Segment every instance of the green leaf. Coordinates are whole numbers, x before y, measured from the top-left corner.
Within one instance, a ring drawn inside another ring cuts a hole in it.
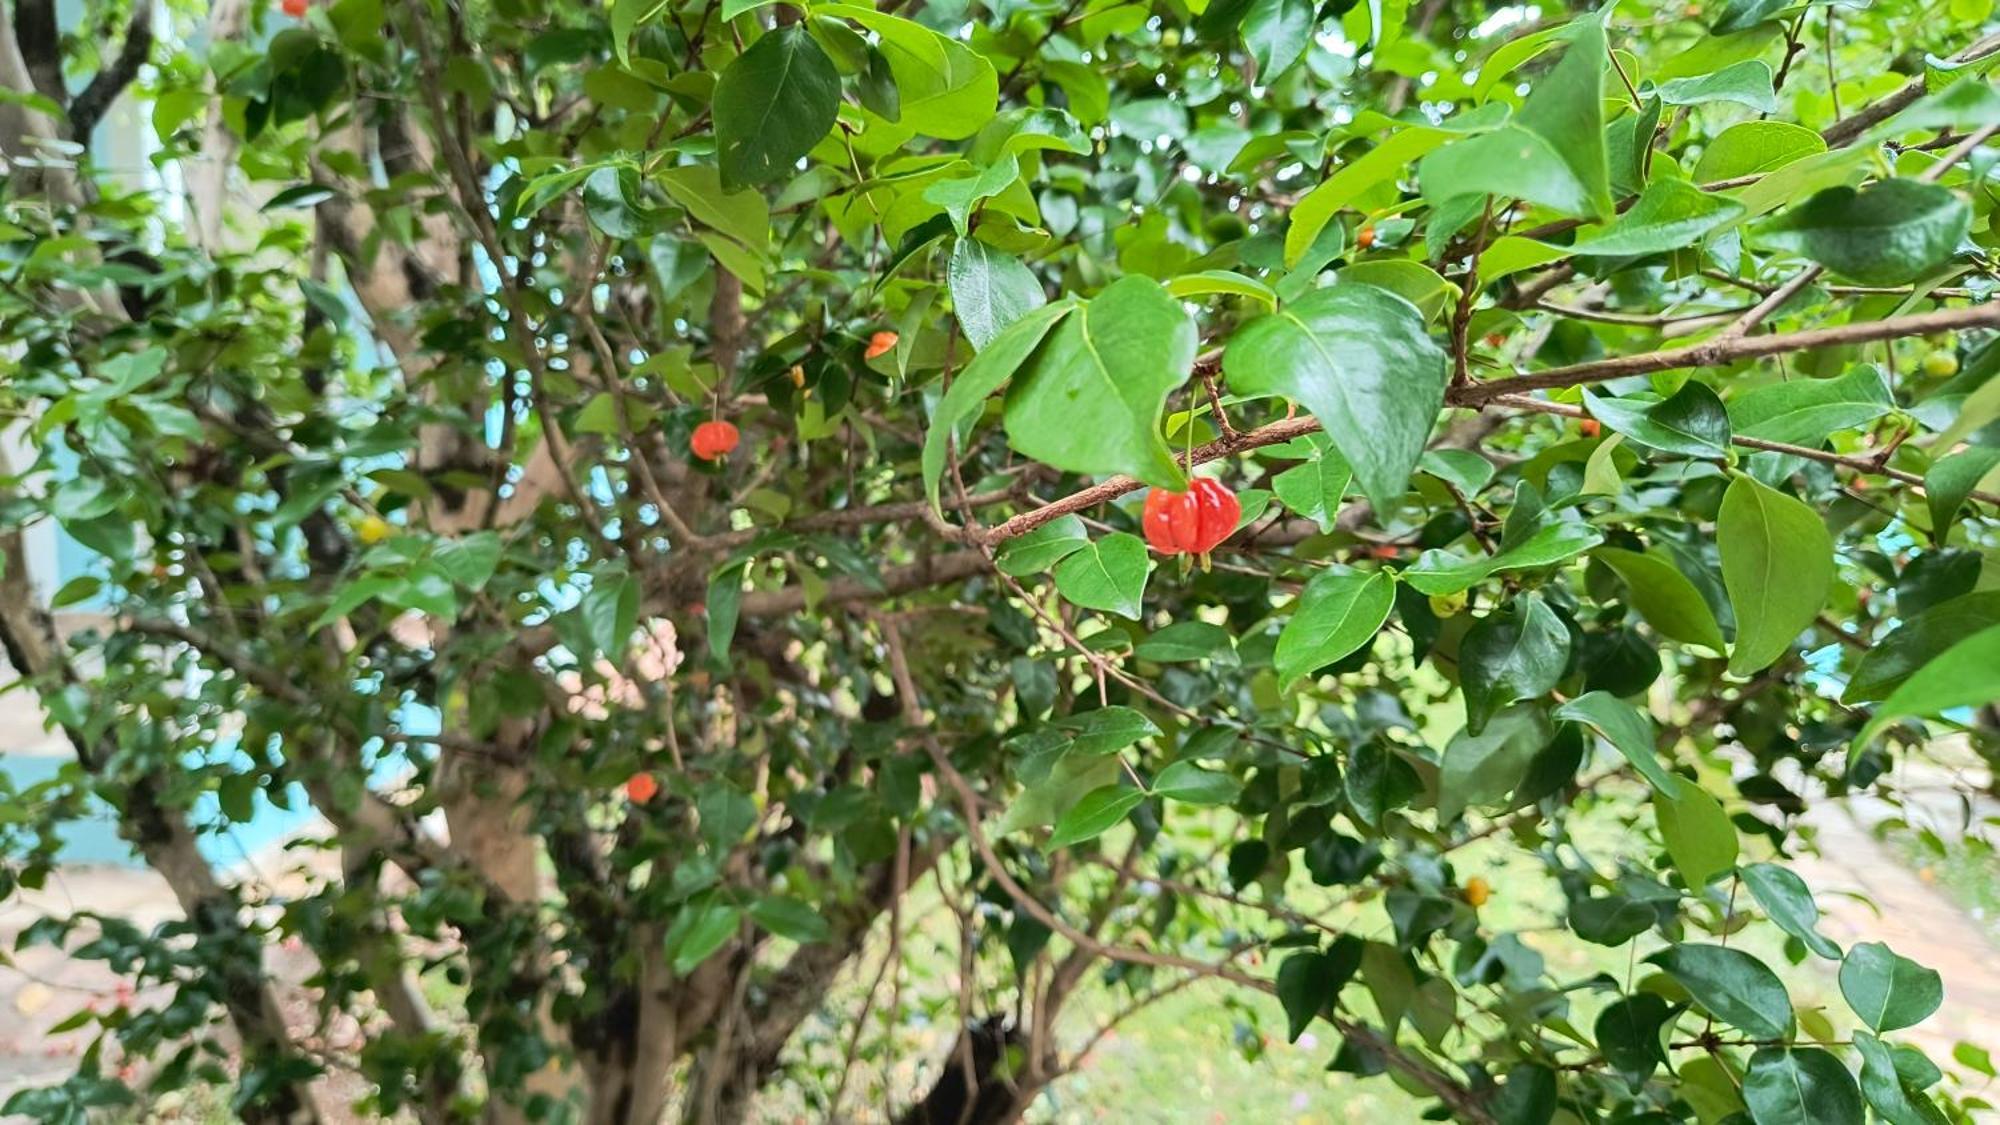
[[[1819,912],[1810,890],[1802,879],[1788,868],[1772,863],[1757,863],[1741,867],[1740,875],[1744,884],[1773,923],[1786,933],[1798,939],[1817,955],[1832,960],[1839,960],[1842,955],[1838,946],[1816,930]]]
[[[1739,104],[1759,113],[1773,113],[1777,108],[1773,71],[1765,61],[1753,59],[1735,63],[1706,75],[1673,79],[1660,84],[1657,93],[1662,102],[1669,105],[1694,105],[1721,102]]]
[[[1699,943],[1682,943],[1657,952],[1645,960],[1664,969],[1706,1009],[1719,1019],[1757,1039],[1785,1039],[1794,1025],[1791,1004],[1783,983],[1772,970],[1755,957],[1739,949]]]
[[[1856,748],[1864,747],[1888,724],[1900,718],[1932,716],[1955,708],[1980,706],[2000,698],[2000,626],[1990,626],[1958,642],[1918,668],[1878,708],[1854,742]]]
[[[1743,30],[1770,18],[1787,7],[1790,0],[1726,0],[1711,29],[1717,36],[1726,35]]]
[[[1109,755],[1147,738],[1157,737],[1163,732],[1144,714],[1129,707],[1113,705],[1092,709],[1059,719],[1052,725],[1056,728],[1074,736],[1067,752],[1071,755],[1084,757]]]
[[[1963,640],[2000,623],[2000,590],[1973,592],[1942,602],[1903,622],[1862,656],[1841,698],[1848,705],[1883,700],[1922,666]]]
[[[1349,264],[1340,270],[1338,278],[1342,283],[1368,285],[1384,289],[1401,297],[1413,304],[1427,323],[1435,320],[1459,293],[1460,289],[1425,264],[1407,259],[1371,259]]]
[[[1467,590],[1492,574],[1559,565],[1600,544],[1603,539],[1602,533],[1590,525],[1571,520],[1558,520],[1542,527],[1526,539],[1496,555],[1465,560],[1441,550],[1427,550],[1401,576],[1406,584],[1424,594],[1432,596],[1447,596]]]
[[[960,373],[940,402],[925,439],[922,455],[922,469],[927,496],[934,509],[939,507],[940,486],[945,468],[949,440],[962,425],[982,412],[988,399],[1030,358],[1056,324],[1074,308],[1074,302],[1065,299],[1029,312],[999,333]]]
[[[1730,421],[1726,408],[1715,392],[1699,381],[1690,380],[1668,399],[1631,397],[1623,398],[1599,397],[1585,390],[1585,402],[1592,416],[1609,428],[1642,445],[1670,453],[1694,457],[1718,457],[1726,454],[1731,440]]]
[[[1394,602],[1395,579],[1387,571],[1361,572],[1322,569],[1314,575],[1299,595],[1292,615],[1280,632],[1273,658],[1280,683],[1287,688],[1308,674],[1344,658],[1370,641],[1386,620]]]
[[[1276,307],[1277,297],[1274,291],[1262,281],[1228,270],[1206,270],[1177,276],[1166,281],[1167,292],[1178,298],[1218,293],[1233,296],[1246,297],[1257,301],[1268,309]]]
[[[1298,401],[1322,424],[1379,513],[1391,511],[1401,496],[1442,406],[1447,374],[1444,352],[1426,335],[1423,316],[1404,299],[1369,285],[1337,285],[1311,292],[1280,312],[1254,319],[1235,332],[1225,350],[1223,366],[1232,391],[1250,397],[1274,395]]]
[[[1592,728],[1616,749],[1658,793],[1668,794],[1678,792],[1678,779],[1667,772],[1658,759],[1655,728],[1651,719],[1630,705],[1603,691],[1593,691],[1585,694],[1559,707],[1554,714],[1556,719],[1581,723]]]
[[[1342,934],[1327,951],[1305,950],[1292,954],[1280,966],[1276,981],[1276,992],[1288,1020],[1288,1042],[1296,1042],[1315,1017],[1332,1010],[1343,988],[1359,969],[1365,946],[1360,938]]]
[[[840,80],[834,65],[803,24],[793,24],[764,34],[720,72],[711,102],[723,185],[728,188],[768,184],[793,174],[797,163],[832,129],[840,99]]]
[[[1653,801],[1658,825],[1669,856],[1689,888],[1697,892],[1715,877],[1733,868],[1739,853],[1739,842],[1735,826],[1716,798],[1693,781],[1676,776],[1671,790],[1655,791]]]
[[[1738,475],[1725,493],[1718,517],[1716,534],[1724,583],[1738,625],[1728,671],[1744,676],[1769,666],[1789,650],[1794,640],[1810,626],[1825,602],[1834,575],[1833,542],[1819,515],[1801,502],[1765,486],[1747,476]]]
[[[1482,194],[1524,199],[1573,216],[1606,217],[1613,213],[1602,116],[1603,76],[1608,58],[1603,28],[1590,16],[1580,21],[1562,60],[1535,86],[1512,121],[1497,130],[1455,142],[1424,157],[1418,171],[1426,197],[1435,200]]]
[[[2000,446],[1973,446],[1939,459],[1925,472],[1924,487],[1933,527],[1933,541],[1942,544],[1948,537],[1951,526],[1964,502],[1980,483],[2000,465]]]
[[[1853,1036],[1853,1043],[1862,1056],[1860,1088],[1868,1103],[1889,1125],[1947,1125],[1948,1120],[1932,1101],[1897,1071],[1890,1051],[1877,1037],[1858,1030]]]
[[[741,918],[741,909],[712,896],[689,902],[677,915],[663,938],[675,974],[685,976],[705,961],[734,936]]]
[[[1070,513],[1007,542],[999,550],[996,561],[999,570],[1012,577],[1019,577],[1047,570],[1075,552],[1084,548],[1090,541],[1085,526],[1079,517]]]
[[[1088,474],[1123,473],[1154,486],[1181,491],[1187,482],[1160,432],[1166,398],[1190,376],[1197,344],[1196,328],[1176,301],[1152,279],[1131,274],[1113,283],[1058,324],[1008,394],[1004,417],[1010,444],[1023,455],[1065,471]]]
[[[1386,813],[1403,806],[1423,791],[1423,782],[1414,769],[1401,755],[1379,743],[1372,742],[1353,750],[1344,778],[1346,796],[1356,815],[1369,826],[1381,826]]]
[[[1593,256],[1635,256],[1652,254],[1694,245],[1706,234],[1739,218],[1745,211],[1741,204],[1725,196],[1707,193],[1685,181],[1664,176],[1647,185],[1631,209],[1606,226],[1580,238],[1571,246],[1574,253]]]
[[[1695,183],[1709,183],[1770,172],[1796,161],[1825,152],[1827,145],[1818,133],[1789,122],[1773,121],[1746,121],[1730,126],[1706,145],[1692,172]]]
[[[1142,601],[1150,564],[1144,542],[1129,533],[1113,533],[1071,554],[1057,566],[1054,577],[1057,589],[1064,598],[1081,607],[1109,612],[1135,620],[1139,619]]]
[[[1551,741],[1552,727],[1541,707],[1521,706],[1498,712],[1477,735],[1466,729],[1454,735],[1446,747],[1439,768],[1438,816],[1442,824],[1455,819],[1464,809],[1500,804],[1514,793],[1528,773],[1538,753]]]
[[[1763,1047],[1753,1054],[1743,1081],[1743,1097],[1757,1125],[1864,1125],[1865,1109],[1853,1077],[1835,1055],[1816,1047]]]
[[[1452,139],[1454,132],[1439,128],[1412,126],[1399,129],[1368,152],[1342,165],[1336,172],[1300,199],[1290,212],[1284,247],[1284,263],[1288,269],[1296,266],[1306,255],[1336,214],[1373,187],[1401,174],[1419,157]]]
[[[1018,259],[995,250],[973,238],[959,238],[954,247],[948,269],[948,283],[955,313],[965,337],[976,351],[983,351],[1001,332],[1047,302],[1039,280]]]
[[[1895,409],[1895,402],[1880,372],[1871,365],[1861,365],[1834,379],[1794,379],[1757,388],[1731,401],[1728,415],[1736,434],[1767,440],[1818,447],[1830,434],[1864,425]]]
[[[481,590],[496,571],[502,550],[500,538],[497,532],[483,531],[440,542],[433,551],[433,562],[456,584],[470,590]]]
[[[758,192],[743,190],[724,190],[717,167],[706,165],[687,165],[667,169],[654,175],[661,186],[699,222],[724,234],[752,250],[761,252],[768,242],[771,227],[768,204]]]
[[[991,63],[971,48],[907,19],[859,5],[833,3],[814,6],[814,14],[850,19],[877,33],[900,96],[900,125],[921,135],[956,141],[974,135],[994,118],[998,99],[998,77]]]
[[[622,572],[602,575],[581,600],[579,610],[585,623],[587,636],[596,652],[618,662],[625,653],[637,621],[640,588],[630,577]]]
[[[1311,0],[1251,0],[1240,27],[1244,43],[1256,65],[1257,82],[1268,87],[1303,55],[1312,35],[1315,7]]]
[[[1282,472],[1272,479],[1272,489],[1280,503],[1299,515],[1314,520],[1322,531],[1332,531],[1337,527],[1343,500],[1353,477],[1352,469],[1323,432],[1302,438],[1314,451],[1308,460]]]
[[[1115,782],[1087,793],[1059,818],[1045,848],[1048,852],[1093,839],[1118,824],[1145,799],[1145,792]]]
[[[768,932],[802,944],[822,942],[829,936],[830,926],[818,907],[805,901],[787,896],[765,896],[752,905],[749,912],[753,921]]]
[[[984,201],[1005,191],[1019,179],[1020,169],[1017,157],[1011,152],[1003,152],[993,163],[977,169],[969,176],[945,179],[932,183],[923,190],[922,197],[944,207],[962,242],[966,238],[972,216]]]
[[[1842,962],[1839,977],[1840,988],[1851,1009],[1867,1026],[1879,1034],[1916,1025],[1934,1013],[1943,1003],[1943,985],[1939,974],[1893,952],[1885,943],[1862,943],[1850,948]]]
[[[1510,612],[1490,614],[1474,625],[1461,642],[1458,667],[1466,706],[1468,733],[1479,735],[1494,712],[1515,702],[1536,699],[1551,691],[1560,681],[1569,662],[1571,645],[1568,626],[1537,595],[1528,594],[1515,601]]]
[[[1636,1091],[1668,1060],[1659,1034],[1673,1014],[1665,1000],[1652,992],[1638,992],[1613,1002],[1599,1014],[1593,1029],[1598,1048],[1607,1063]]]
[[[706,601],[709,647],[712,657],[718,661],[725,661],[739,617],[743,583],[749,567],[749,559],[723,565],[713,573],[708,586]]]
[[[1226,805],[1235,801],[1242,791],[1242,783],[1229,774],[1203,769],[1191,761],[1184,760],[1169,764],[1153,781],[1152,792],[1157,796],[1191,805]]]
[[[1165,663],[1194,661],[1233,656],[1234,650],[1231,632],[1221,626],[1198,620],[1176,622],[1145,637],[1134,646],[1134,655],[1142,659]]]
[[[1792,210],[1760,225],[1755,233],[1762,245],[1797,252],[1838,274],[1863,284],[1891,286],[1909,283],[1948,260],[1969,232],[1972,214],[1965,201],[1945,187],[1909,179],[1889,179],[1857,189],[1844,186],[1827,188]]]
[[[1642,553],[1616,548],[1600,548],[1593,553],[1626,583],[1630,605],[1647,623],[1667,638],[1708,648],[1719,655],[1726,651],[1726,642],[1710,606],[1693,584],[1666,555],[1652,550]]]

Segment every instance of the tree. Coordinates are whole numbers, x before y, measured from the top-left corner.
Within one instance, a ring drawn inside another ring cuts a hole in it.
[[[1126,1014],[1191,983],[1277,997],[1291,1035],[1330,1028],[1335,1069],[1387,1076],[1456,1121],[1642,1120],[1941,1121],[1967,1114],[1919,1049],[1891,1038],[1939,1007],[1939,977],[1878,944],[1843,950],[1817,931],[1813,893],[1788,868],[1807,801],[1895,789],[1892,766],[1947,729],[1992,748],[1976,709],[2000,696],[1994,505],[2000,437],[1992,136],[2000,127],[1985,6],[1614,5],[1571,13],[1451,2],[765,4],[738,0],[340,0],[303,9],[99,0],[64,34],[50,0],[12,0],[0,45],[5,406],[32,452],[9,471],[0,641],[76,751],[75,769],[0,793],[0,891],[39,887],[59,857],[58,829],[104,801],[186,916],[152,933],[84,909],[27,931],[169,991],[169,1001],[81,1013],[107,1050],[150,1061],[147,1089],[223,1083],[246,1121],[315,1120],[330,1066],[367,1077],[367,1111],[425,1120],[743,1121],[768,1090],[813,1115],[1012,1121]],[[316,810],[329,862],[300,894],[259,901],[202,843],[273,805]],[[288,1025],[264,951],[282,938],[310,949],[315,1011],[373,1029],[352,1057],[328,1057]],[[961,1030],[918,1089],[865,1091],[853,1065],[919,1010]],[[102,622],[67,635],[35,597],[22,534],[50,520],[98,557],[52,604],[101,606]],[[92,161],[91,142],[120,95],[144,99],[172,190]],[[1851,1013],[1803,1018],[1745,928],[1837,970]],[[17,1095],[9,1109],[59,1120],[135,1097],[94,1052],[67,1084]],[[1539,927],[1631,957],[1626,978],[1565,979],[1520,938]],[[1194,475],[1234,494],[1233,527],[1170,511]],[[953,972],[914,972],[916,933],[949,935]],[[1488,897],[1536,895],[1538,924],[1496,925]],[[1464,858],[1497,845],[1517,861],[1501,887]],[[1623,826],[1614,846],[1572,832],[1585,815]]]

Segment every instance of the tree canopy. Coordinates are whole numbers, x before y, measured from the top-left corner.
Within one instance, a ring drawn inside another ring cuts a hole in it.
[[[7,1109],[57,1121],[189,1084],[220,1085],[245,1121],[317,1120],[332,1071],[364,1077],[363,1112],[425,1121],[737,1122],[768,1114],[983,1123],[1017,1119],[1130,1012],[1190,986],[1238,1007],[1243,1051],[1316,1030],[1331,1068],[1404,1088],[1437,1120],[1850,1125],[1963,1121],[1984,1104],[1903,1033],[1939,1009],[1940,976],[1877,942],[1840,948],[1789,860],[1816,848],[1807,807],[1864,792],[1889,797],[1939,738],[2000,754],[2000,377],[1991,4],[1608,3],[1595,9],[1405,0],[606,0],[89,0],[69,27],[51,0],[10,0],[0,42],[0,404],[21,439],[4,476],[0,641],[76,757],[46,781],[0,781],[0,897],[49,880],[67,825],[107,808],[185,914],[152,931],[81,904],[22,933],[108,964],[165,997],[78,1012],[99,1043],[67,1083],[17,1094]],[[276,893],[206,845],[276,808],[322,817],[286,850],[308,876]],[[369,1029],[343,1054],[287,1020],[267,950],[297,941],[316,1018]],[[93,561],[42,598],[25,538],[53,523]],[[948,1029],[908,1089],[869,1075],[915,1022]],[[1847,1010],[1795,1007],[1786,962],[1823,966]],[[1621,971],[1576,971],[1556,950],[1613,951]]]

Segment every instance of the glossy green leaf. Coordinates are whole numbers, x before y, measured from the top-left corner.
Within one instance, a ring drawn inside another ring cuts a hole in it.
[[[1609,547],[1596,550],[1593,556],[1607,565],[1627,584],[1629,604],[1653,628],[1670,639],[1704,647],[1719,655],[1726,651],[1726,643],[1714,613],[1697,588],[1668,556],[1654,549],[1643,553]]]
[[[1664,176],[1648,184],[1632,207],[1611,223],[1576,240],[1572,248],[1575,253],[1596,256],[1634,256],[1659,253],[1696,244],[1704,236],[1743,215],[1743,205],[1726,196],[1705,192],[1685,181]]]
[[[1721,399],[1702,382],[1690,380],[1675,394],[1665,399],[1633,397],[1625,398],[1600,397],[1585,391],[1585,400],[1590,413],[1607,427],[1635,442],[1668,453],[1694,457],[1720,457],[1727,453],[1731,437],[1729,416]]]
[[[1544,526],[1522,542],[1495,555],[1465,560],[1441,550],[1425,551],[1414,565],[1402,572],[1402,578],[1411,587],[1426,595],[1446,596],[1466,590],[1492,574],[1560,565],[1603,542],[1602,533],[1589,525],[1573,521],[1556,521]]]
[[[1241,25],[1242,37],[1256,68],[1259,83],[1269,85],[1301,57],[1311,39],[1315,10],[1312,0],[1250,0]]]
[[[1614,747],[1659,794],[1670,794],[1679,791],[1679,780],[1665,770],[1658,757],[1654,723],[1649,717],[1630,705],[1602,691],[1587,693],[1559,707],[1554,714],[1557,719],[1581,723],[1589,726]]]
[[[1145,544],[1135,536],[1125,533],[1114,533],[1095,541],[1065,558],[1056,568],[1054,577],[1057,589],[1065,599],[1080,607],[1108,612],[1138,620],[1150,565]]]
[[[1667,948],[1645,959],[1665,970],[1689,992],[1701,1006],[1722,1021],[1756,1039],[1784,1039],[1790,1034],[1794,1021],[1789,995],[1777,975],[1760,960],[1738,948],[1689,942]]]
[[[1883,1033],[1913,1026],[1932,1015],[1943,1003],[1944,989],[1939,974],[1893,952],[1885,943],[1862,943],[1850,948],[1842,962],[1839,977],[1842,994],[1855,1014],[1876,1033]]]
[[[1907,620],[1864,653],[1841,698],[1848,705],[1883,700],[1915,672],[1959,642],[1993,626],[2000,626],[2000,590],[1974,592],[1934,605]]]
[[[1401,496],[1441,408],[1447,375],[1444,352],[1427,336],[1422,315],[1407,302],[1383,290],[1364,285],[1339,285],[1314,291],[1277,313],[1257,318],[1236,331],[1225,350],[1223,365],[1231,390],[1248,397],[1275,395],[1297,401],[1320,421],[1378,511],[1389,511]]]
[[[933,508],[939,508],[939,495],[950,440],[968,420],[978,417],[990,397],[1029,360],[1053,328],[1074,308],[1074,302],[1065,299],[1042,307],[1023,316],[998,334],[960,373],[940,402],[926,435],[922,456],[922,469],[927,496]]]
[[[1856,748],[1865,747],[1886,725],[1901,718],[1932,716],[1955,708],[1980,706],[2000,698],[2000,626],[1990,626],[1957,642],[1916,669],[1878,707],[1855,741]]]
[[[1938,459],[1924,475],[1924,488],[1932,522],[1934,542],[1944,543],[1959,510],[1973,491],[2000,466],[2000,446],[1974,446]]]
[[[1890,1049],[1874,1036],[1858,1030],[1853,1037],[1853,1044],[1861,1055],[1860,1088],[1869,1105],[1889,1125],[1947,1125],[1948,1120],[1931,1100],[1898,1073]]]
[[[840,80],[830,59],[801,23],[765,33],[724,69],[717,81],[712,104],[723,185],[727,188],[767,184],[795,174],[795,166],[832,127],[840,99]]]
[[[688,904],[675,917],[663,938],[674,973],[685,976],[715,953],[735,935],[742,916],[740,908],[715,897],[707,897]]]
[[[1478,735],[1490,717],[1501,708],[1518,701],[1537,699],[1552,690],[1561,679],[1571,657],[1570,628],[1537,596],[1530,594],[1515,601],[1508,612],[1490,614],[1472,627],[1461,642],[1457,663],[1466,706],[1468,732]]]
[[[851,19],[880,35],[879,48],[887,58],[899,95],[901,113],[898,124],[923,135],[951,141],[970,137],[994,118],[998,97],[998,77],[991,63],[971,48],[908,19],[858,5],[835,3],[814,6],[814,14]]]
[[[1788,6],[1788,0],[1725,0],[1711,27],[1716,35],[1726,35],[1743,30],[1772,17]]]
[[[1094,708],[1058,719],[1051,725],[1071,735],[1072,740],[1067,752],[1074,756],[1100,756],[1114,753],[1145,739],[1159,736],[1162,732],[1146,715],[1129,707],[1114,705]]]
[[[1550,742],[1554,730],[1542,708],[1520,705],[1497,713],[1476,735],[1468,730],[1455,734],[1445,748],[1439,770],[1438,815],[1443,823],[1456,818],[1464,809],[1500,805],[1524,782],[1537,756]]]
[[[1603,29],[1591,17],[1580,20],[1561,61],[1536,84],[1511,122],[1495,131],[1455,142],[1424,157],[1418,171],[1426,196],[1434,200],[1480,194],[1523,199],[1573,216],[1604,217],[1612,213],[1601,103],[1607,56]]]
[[[1738,62],[1705,75],[1672,79],[1661,84],[1657,91],[1658,96],[1666,105],[1697,105],[1720,102],[1737,104],[1759,113],[1771,113],[1777,109],[1773,70],[1765,61],[1755,59]]]
[[[1010,444],[1025,456],[1076,473],[1124,473],[1156,487],[1184,490],[1186,481],[1160,431],[1167,397],[1191,375],[1197,341],[1195,328],[1177,301],[1148,277],[1128,276],[1110,285],[1056,325],[1008,394],[1004,416]]]
[[[1865,1112],[1861,1095],[1852,1075],[1834,1054],[1816,1047],[1762,1047],[1753,1054],[1743,1081],[1743,1096],[1756,1125],[1864,1125]]]
[[[1652,992],[1638,992],[1615,1001],[1600,1012],[1593,1027],[1594,1038],[1606,1062],[1636,1091],[1659,1069],[1669,1061],[1661,1040],[1661,1030],[1671,1018],[1672,1012],[1665,1000]]]
[[[1048,302],[1040,283],[1020,260],[1000,252],[975,239],[960,238],[953,249],[947,275],[954,311],[965,337],[976,351],[982,351],[1005,329]]]
[[[1775,662],[1810,625],[1824,604],[1834,575],[1833,543],[1819,515],[1806,505],[1740,474],[1724,494],[1716,531],[1723,578],[1737,622],[1737,634],[1728,669],[1739,676],[1758,671]]]
[[[1696,183],[1710,183],[1770,172],[1791,163],[1826,151],[1826,143],[1816,132],[1788,122],[1761,120],[1740,122],[1723,131],[1707,144],[1693,169],[1692,178]]]
[[[1151,791],[1158,796],[1188,805],[1224,805],[1232,803],[1242,791],[1242,783],[1231,775],[1202,768],[1192,761],[1183,760],[1170,764],[1154,780]]]
[[[1345,496],[1354,477],[1351,468],[1323,433],[1307,435],[1302,441],[1313,451],[1306,461],[1285,470],[1271,479],[1272,490],[1279,502],[1300,516],[1315,521],[1322,531],[1332,531],[1337,527]]]
[[[1734,868],[1739,852],[1739,842],[1735,826],[1717,799],[1694,781],[1675,775],[1671,789],[1655,791],[1653,800],[1657,822],[1669,856],[1689,888],[1698,891],[1714,878]]]
[[[1135,645],[1133,654],[1143,659],[1161,662],[1183,662],[1233,656],[1232,634],[1225,628],[1205,621],[1188,620],[1176,622],[1149,635]]]
[[[1834,379],[1793,379],[1760,387],[1730,401],[1728,412],[1731,423],[1739,435],[1816,447],[1830,434],[1864,425],[1895,409],[1895,402],[1878,368],[1863,364]]]
[[[1970,230],[1971,210],[1964,200],[1943,186],[1906,179],[1890,179],[1859,189],[1836,187],[1821,191],[1803,204],[1756,228],[1757,239],[1764,245],[1799,253],[1841,276],[1869,285],[1902,285],[1947,261]]]
[[[1763,910],[1780,929],[1798,939],[1817,955],[1834,960],[1842,956],[1839,947],[1816,930],[1819,911],[1810,890],[1802,879],[1789,869],[1773,863],[1757,863],[1744,866],[1739,872],[1743,883]]]
[[[1344,658],[1370,641],[1384,624],[1394,603],[1395,578],[1386,571],[1360,572],[1325,569],[1316,573],[1299,595],[1292,614],[1279,634],[1274,657],[1279,680],[1288,687],[1304,676]]]
[[[996,564],[1003,573],[1016,577],[1038,573],[1048,569],[1090,543],[1088,533],[1081,519],[1071,513],[1005,543],[997,553]]]
[[[1144,792],[1118,782],[1089,791],[1059,818],[1045,847],[1050,851],[1072,846],[1095,838],[1124,820],[1146,798]]]

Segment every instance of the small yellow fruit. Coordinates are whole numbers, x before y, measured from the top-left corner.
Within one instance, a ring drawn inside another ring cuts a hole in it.
[[[1922,367],[1925,373],[1933,377],[1944,378],[1957,374],[1960,365],[1956,353],[1949,350],[1938,350],[1926,354],[1922,361]]]
[[[1469,600],[1468,592],[1463,591],[1447,595],[1433,595],[1428,599],[1431,610],[1438,616],[1444,618],[1456,616],[1466,608]]]
[[[369,515],[362,519],[357,528],[357,536],[362,544],[370,546],[383,542],[392,534],[392,526],[379,516]]]
[[[1474,876],[1465,883],[1463,890],[1465,900],[1475,908],[1481,907],[1491,898],[1491,886],[1485,878],[1478,876]]]

